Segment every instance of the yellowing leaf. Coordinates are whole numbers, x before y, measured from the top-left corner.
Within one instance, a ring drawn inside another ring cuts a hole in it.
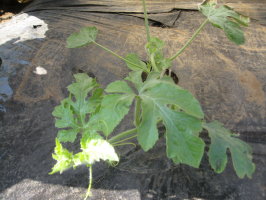
[[[54,150],[55,154],[52,155],[52,156],[57,162],[52,169],[52,170],[53,171],[48,174],[53,174],[57,172],[59,172],[61,173],[66,170],[70,168],[74,165],[73,159],[73,153],[69,152],[67,149],[63,148],[62,144],[60,143],[58,139],[56,139],[56,146]]]
[[[85,134],[81,140],[81,146],[82,152],[75,154],[73,159],[76,166],[84,164],[87,165],[91,165],[101,160],[106,161],[111,161],[116,162],[120,161],[112,145],[110,144],[100,136],[98,135],[94,135],[92,136],[88,134],[86,136]]]

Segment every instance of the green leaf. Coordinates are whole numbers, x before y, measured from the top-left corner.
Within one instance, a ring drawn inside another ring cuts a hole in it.
[[[120,94],[109,94],[111,95],[107,95],[103,98],[100,111],[90,119],[88,126],[88,127],[92,126],[96,127],[97,126],[99,131],[103,131],[103,132],[107,137],[109,135],[120,122],[128,112],[135,96],[136,95]]]
[[[234,168],[239,178],[244,178],[246,174],[250,179],[255,170],[255,165],[252,161],[252,151],[249,145],[239,139],[228,130],[222,126],[222,124],[216,121],[209,123],[204,123],[203,127],[208,131],[211,139],[211,143],[210,148],[208,154],[210,163],[213,169],[218,173],[223,172],[226,166],[227,162],[227,149],[229,149],[231,153]]]
[[[87,165],[91,165],[101,160],[106,161],[111,161],[116,162],[120,161],[112,145],[110,144],[100,136],[99,135],[95,135],[91,136],[92,135],[85,134],[81,140],[81,148],[82,152],[75,154],[73,160],[75,164],[75,167],[79,165],[83,165],[83,164]]]
[[[166,134],[167,152],[167,156],[172,159],[176,164],[183,163],[189,165],[193,167],[199,167],[204,151],[205,144],[201,138],[199,138],[198,134],[202,129],[201,125],[201,121],[184,113],[174,111],[164,107],[161,108],[161,113],[164,123],[166,127]]]
[[[158,38],[156,37],[151,37],[149,42],[146,44],[146,48],[149,54],[154,54],[159,52],[163,49],[164,45],[164,42]]]
[[[77,113],[83,117],[84,117],[85,114],[89,113],[90,110],[87,108],[89,107],[88,103],[89,103],[86,99],[90,91],[98,86],[95,79],[90,78],[87,74],[83,73],[79,73],[81,74],[75,74],[74,76],[76,80],[77,81],[73,83],[67,87],[70,93],[74,95],[76,101],[72,103],[72,105],[76,113]]]
[[[188,114],[191,115],[200,119],[204,119],[204,114],[201,108],[200,104],[196,98],[194,98],[192,94],[188,91],[176,85],[168,80],[152,79],[144,83],[140,93],[146,95],[150,97],[156,101],[161,104],[169,104],[178,106],[181,109]]]
[[[67,39],[67,48],[73,48],[82,47],[87,45],[95,41],[98,31],[96,27],[82,27],[79,32],[76,32],[70,35]]]
[[[195,167],[199,166],[203,154],[205,143],[198,137],[199,133],[202,129],[201,122],[203,115],[202,111],[198,102],[190,93],[177,86],[168,80],[160,80],[156,79],[155,73],[154,78],[149,77],[148,81],[144,83],[140,91],[139,97],[141,98],[142,115],[142,119],[138,129],[138,140],[142,148],[146,151],[153,147],[158,139],[157,123],[161,118],[166,128],[167,150],[167,156],[172,159],[176,163],[183,163]],[[170,105],[176,105],[186,112],[179,112],[172,110],[168,107]]]
[[[65,130],[60,130],[58,133],[57,137],[60,142],[74,142],[76,138],[78,133],[79,133],[79,129],[69,129]]]
[[[242,15],[234,11],[234,10],[227,6],[222,6],[218,7],[217,4],[217,0],[206,0],[199,6],[199,10],[206,16],[213,25],[219,28],[223,29],[226,35],[230,40],[239,45],[244,43],[245,41],[244,34],[240,26],[248,26],[249,22],[249,18]]]
[[[55,126],[58,128],[64,128],[71,127],[75,128],[78,126],[76,122],[76,120],[74,116],[73,111],[71,108],[71,102],[69,98],[65,99],[64,99],[58,107],[57,105],[52,113],[53,116],[56,117],[56,121]]]
[[[154,37],[151,37],[149,42],[146,45],[146,49],[150,57],[152,66],[153,66],[153,71],[157,71],[161,72],[161,71],[170,67],[171,67],[172,63],[170,59],[164,57],[164,53],[163,52],[164,42],[158,38]]]
[[[91,116],[95,114],[100,108],[102,98],[103,94],[103,89],[97,88],[98,86],[95,79],[90,78],[87,74],[82,73],[74,75],[76,81],[67,87],[70,93],[70,96],[62,101],[60,105],[55,108],[52,114],[56,117],[56,122],[55,124],[57,128],[67,128],[67,130],[60,130],[58,134],[58,139],[62,142],[74,142],[76,138],[77,134],[86,124],[87,114],[91,113]],[[92,96],[88,99],[89,92],[92,92]]]
[[[63,148],[62,144],[61,144],[57,138],[56,139],[56,145],[54,150],[55,154],[52,154],[52,156],[57,162],[52,169],[52,170],[53,171],[48,174],[53,174],[57,172],[63,173],[62,172],[68,169],[74,165],[73,159],[73,153],[69,152],[67,149]]]
[[[142,120],[138,128],[138,141],[144,151],[147,151],[153,147],[158,139],[157,120],[158,122],[159,116],[159,114],[157,109],[154,103],[148,100],[144,99],[143,99],[141,104],[142,108]]]
[[[110,83],[105,90],[106,92],[111,93],[121,93],[134,94],[133,90],[131,89],[125,81],[117,81]]]
[[[139,90],[142,86],[143,84],[142,77],[141,77],[143,72],[141,71],[133,71],[128,73],[130,74],[124,79],[130,81],[132,83],[133,83],[137,90]]]
[[[103,91],[105,91],[101,88],[97,88],[92,92],[92,96],[90,97],[89,97],[86,109],[88,113],[90,113],[91,116],[95,114],[99,111],[101,104],[101,102],[103,98]]]
[[[140,59],[137,54],[132,53],[128,54],[125,58],[125,59],[131,62],[126,62],[127,65],[129,69],[133,70],[134,71],[147,71],[147,67],[145,63],[142,61]],[[136,65],[131,64],[133,63]]]

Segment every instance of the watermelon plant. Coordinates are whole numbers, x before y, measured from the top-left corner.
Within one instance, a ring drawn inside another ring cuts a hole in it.
[[[240,26],[248,26],[249,18],[239,14],[229,7],[224,5],[218,5],[216,0],[205,0],[199,7],[199,11],[207,18],[195,32],[189,41],[174,55],[167,57],[163,54],[164,42],[158,38],[150,35],[145,0],[142,0],[143,4],[147,37],[147,43],[145,47],[147,53],[148,61],[144,63],[135,52],[123,57],[95,41],[98,31],[96,27],[85,27],[69,36],[67,40],[67,48],[74,48],[82,47],[92,44],[96,45],[124,61],[131,71],[125,79],[112,82],[104,90],[94,79],[83,73],[74,75],[75,82],[68,86],[69,96],[61,101],[60,105],[56,106],[52,114],[56,118],[55,126],[60,129],[56,138],[56,144],[53,157],[57,162],[52,169],[51,174],[84,165],[88,166],[90,171],[89,186],[85,199],[89,197],[92,184],[92,165],[102,160],[112,164],[119,162],[119,157],[114,149],[117,146],[134,144],[131,140],[135,138],[144,151],[150,150],[156,143],[159,137],[158,124],[163,124],[165,128],[166,148],[166,156],[176,164],[186,164],[193,167],[198,168],[201,162],[206,144],[199,134],[205,129],[208,133],[211,140],[208,152],[209,162],[215,172],[220,173],[224,171],[227,163],[227,152],[229,148],[236,173],[239,178],[251,177],[255,170],[255,166],[252,160],[252,152],[250,146],[238,138],[238,135],[228,130],[218,121],[208,122],[204,119],[204,114],[198,100],[188,91],[175,84],[171,77],[167,75],[172,65],[172,61],[180,55],[190,44],[204,27],[208,23],[223,30],[228,38],[233,42],[239,45],[245,42],[244,34]],[[134,119],[132,123],[135,127],[111,137],[114,130],[129,111],[134,105]],[[80,137],[80,152],[74,154],[64,147],[63,143],[76,141]]]

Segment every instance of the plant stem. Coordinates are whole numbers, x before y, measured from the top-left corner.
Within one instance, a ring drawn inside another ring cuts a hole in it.
[[[135,113],[135,115],[134,119],[135,117],[135,122],[134,122],[136,127],[138,127],[140,123],[140,119],[141,107],[141,99],[137,96],[136,97]]]
[[[110,144],[114,145],[125,141],[135,138],[136,136],[137,138],[137,133],[136,135],[131,136],[127,138],[121,140]]]
[[[110,53],[116,57],[126,62],[127,63],[128,63],[135,66],[136,67],[142,70],[144,70],[143,68],[128,60],[121,56],[109,49],[94,41],[93,42],[94,44],[100,47],[106,51]],[[144,72],[148,72],[147,70]]]
[[[192,37],[191,37],[189,41],[187,41],[185,45],[173,56],[170,58],[171,61],[178,57],[191,43],[201,31],[204,27],[209,21],[210,20],[206,19],[195,32]]]
[[[158,72],[159,70],[157,66],[154,58],[154,54],[153,53],[150,57],[151,64],[153,69],[154,69],[155,72]]]
[[[136,147],[136,144],[132,143],[121,143],[119,144],[112,145],[115,146],[113,147],[117,146],[130,145],[134,145],[132,146]]]
[[[147,1],[143,0],[142,1],[144,12],[145,25],[147,37],[148,43],[150,40],[150,33],[148,21],[148,16],[146,6],[146,2]]]
[[[113,137],[108,140],[109,143],[113,143],[118,140],[118,139],[123,138],[136,132],[138,130],[135,128],[133,129],[131,129],[120,133]]]
[[[90,192],[92,185],[92,165],[90,165],[89,170],[89,184],[86,195],[84,199],[85,200],[90,196],[91,196],[91,192]]]

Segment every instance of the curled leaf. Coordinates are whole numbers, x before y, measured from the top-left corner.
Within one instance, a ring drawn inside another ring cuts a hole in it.
[[[53,171],[48,174],[53,174],[57,172],[59,172],[61,173],[66,170],[70,168],[74,165],[73,158],[73,153],[68,151],[68,150],[64,148],[57,138],[56,139],[56,145],[54,150],[54,154],[52,154],[52,156],[57,162],[52,169],[52,170]]]
[[[245,39],[244,34],[241,28],[241,26],[248,26],[250,19],[236,12],[231,8],[227,6],[223,5],[224,6],[218,6],[217,4],[217,0],[206,0],[201,4],[199,5],[199,9],[202,13],[202,14],[206,16],[212,24],[213,25],[219,28],[223,29],[226,35],[230,40],[239,45],[244,43]]]

